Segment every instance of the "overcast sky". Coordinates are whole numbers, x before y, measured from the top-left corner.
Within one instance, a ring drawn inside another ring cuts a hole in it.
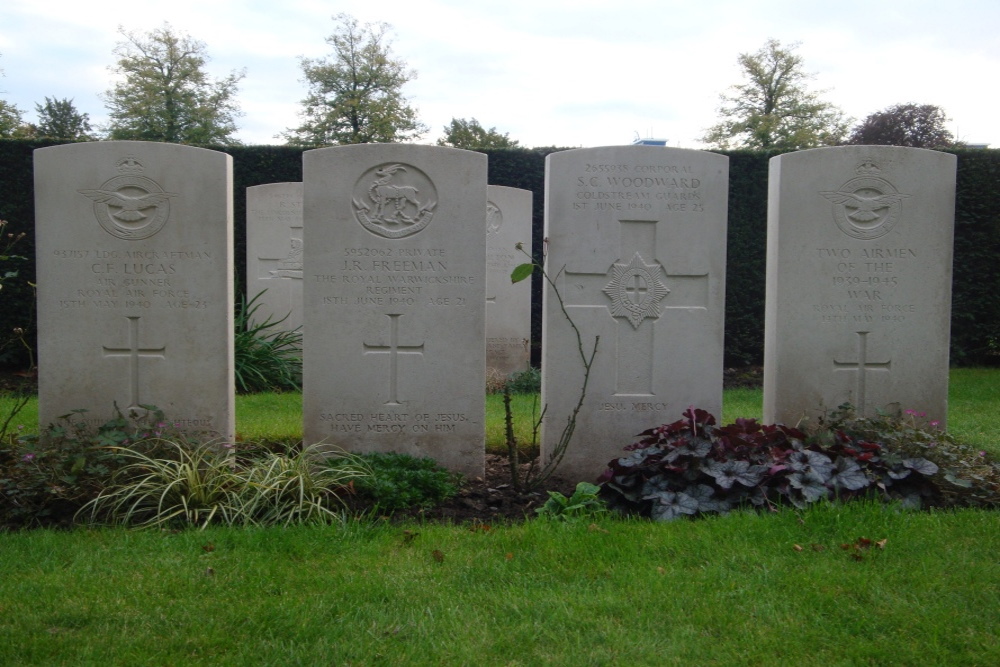
[[[474,118],[527,146],[585,147],[628,144],[638,136],[666,138],[671,146],[702,148],[699,138],[716,120],[720,93],[741,80],[737,55],[756,51],[771,37],[785,44],[797,42],[813,87],[855,120],[897,103],[912,102],[942,106],[951,120],[948,127],[960,140],[1000,147],[1000,2],[989,0],[844,0],[829,3],[804,0],[501,0],[169,0],[1,0],[0,7],[0,98],[19,106],[30,123],[36,119],[35,104],[50,98],[69,98],[98,125],[108,120],[101,96],[111,85],[118,26],[144,33],[167,23],[205,43],[211,59],[207,70],[217,78],[246,67],[237,101],[244,112],[237,137],[248,144],[282,144],[278,133],[297,125],[301,99],[306,95],[298,57],[321,58],[331,53],[324,39],[335,30],[334,14],[345,11],[363,22],[385,21],[393,26],[393,52],[418,73],[404,91],[430,130],[422,141],[433,144],[452,118]]]

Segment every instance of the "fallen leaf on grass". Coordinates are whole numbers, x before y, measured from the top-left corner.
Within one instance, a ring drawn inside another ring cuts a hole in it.
[[[873,545],[879,549],[884,549],[887,538],[876,541],[864,537],[860,537],[853,543],[845,543],[841,545],[842,550],[851,551],[851,555],[854,560],[863,560],[862,553],[866,550],[870,549]]]
[[[812,551],[820,552],[825,550],[825,546],[820,544],[814,543],[810,546],[814,550]]]
[[[609,531],[600,527],[597,524],[593,523],[588,526],[588,530],[592,532],[600,532],[605,534],[609,534]]]
[[[661,567],[663,566],[659,566],[657,567],[657,571],[660,575],[664,575],[666,572],[665,568]]]
[[[444,553],[439,550],[434,550],[431,555],[436,562],[440,563],[444,563]]]
[[[514,554],[509,552],[505,554],[505,559],[509,561],[513,559],[514,558]]]
[[[410,544],[420,533],[408,530],[403,530],[403,544]]]
[[[215,572],[213,568],[209,567],[205,570],[205,575],[210,577],[214,576]]]
[[[793,548],[796,552],[800,552],[803,551],[803,547],[797,544],[795,544],[794,543]]]
[[[216,549],[215,548],[214,544],[210,543],[201,546],[201,548],[206,552],[212,552]]]

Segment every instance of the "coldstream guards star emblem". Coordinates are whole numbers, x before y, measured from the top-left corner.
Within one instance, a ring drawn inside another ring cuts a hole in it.
[[[130,240],[145,239],[157,233],[166,223],[170,212],[169,199],[178,195],[166,192],[153,180],[140,175],[145,168],[133,155],[117,161],[117,169],[121,175],[112,178],[96,189],[86,189],[77,191],[94,201],[93,210],[100,225],[109,233],[120,238]]]
[[[893,185],[877,175],[882,171],[872,160],[866,159],[857,168],[858,177],[847,182],[837,191],[820,192],[821,195],[833,203],[833,217],[838,227],[846,234],[854,238],[865,240],[872,240],[885,235],[896,225],[901,213],[901,201],[911,195],[899,193]]]
[[[626,317],[636,330],[646,318],[656,319],[662,314],[659,302],[671,291],[661,282],[661,277],[665,277],[662,266],[658,264],[647,265],[637,251],[628,264],[613,264],[610,272],[611,280],[602,290],[613,302],[610,309],[612,317]]]

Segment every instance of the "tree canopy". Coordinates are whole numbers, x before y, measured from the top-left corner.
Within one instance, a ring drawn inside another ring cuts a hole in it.
[[[743,148],[795,150],[840,143],[847,131],[848,123],[839,107],[819,99],[820,92],[809,91],[805,83],[813,76],[804,71],[802,58],[794,52],[798,43],[783,48],[778,40],[771,39],[756,53],[741,53],[737,59],[743,71],[744,82],[731,87],[731,92],[720,95],[722,103],[718,110],[721,121],[708,129],[702,140],[720,149]]]
[[[325,40],[334,50],[327,59],[300,58],[301,66],[310,91],[302,103],[302,124],[297,128],[291,128],[283,134],[290,144],[308,147],[339,144],[402,142],[418,138],[428,130],[417,118],[417,112],[402,94],[402,87],[417,76],[403,60],[393,57],[389,37],[390,25],[382,22],[361,24],[349,15],[341,13],[334,17],[338,29]]]
[[[110,115],[109,138],[159,141],[172,143],[233,145],[239,143],[232,135],[237,131],[236,118],[242,115],[235,100],[239,82],[245,75],[245,71],[234,71],[222,79],[211,80],[204,69],[209,59],[205,44],[185,34],[178,34],[168,23],[146,34],[138,34],[119,29],[125,40],[116,46],[114,53],[118,58],[117,64],[108,69],[124,78],[103,95]]]
[[[45,97],[45,105],[36,104],[35,108],[38,115],[38,122],[35,128],[35,136],[61,139],[80,140],[92,139],[92,128],[89,121],[89,114],[79,112],[75,107],[72,99],[60,99]]]
[[[24,136],[26,131],[26,127],[23,120],[23,112],[15,105],[4,100],[0,100],[0,138],[14,138]]]
[[[445,136],[437,140],[437,145],[471,150],[482,149],[507,148],[517,147],[520,142],[509,138],[509,133],[500,134],[494,126],[485,130],[475,118],[469,120],[453,118],[450,124],[444,127]]]
[[[948,120],[943,109],[935,105],[909,103],[895,105],[869,115],[855,127],[847,141],[850,144],[863,144],[890,145],[925,148],[938,148],[952,146],[956,144],[953,134],[945,127]]]
[[[23,120],[23,112],[16,105],[5,100],[0,100],[0,138],[16,138],[30,135],[30,126],[26,126]],[[0,67],[0,76],[3,76],[3,69]]]

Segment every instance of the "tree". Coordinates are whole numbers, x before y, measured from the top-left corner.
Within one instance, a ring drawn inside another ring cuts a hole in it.
[[[809,92],[804,82],[813,76],[803,71],[802,57],[793,53],[798,44],[783,48],[778,40],[771,39],[756,53],[741,53],[738,59],[746,82],[732,87],[732,94],[721,94],[722,104],[718,110],[722,120],[707,131],[702,141],[721,149],[743,148],[794,150],[840,143],[847,131],[848,122],[839,108],[819,98],[819,92]]]
[[[36,126],[36,136],[61,139],[80,140],[89,140],[95,138],[91,135],[92,130],[89,120],[89,114],[79,112],[75,107],[72,99],[51,99],[45,96],[45,105],[36,104],[35,108],[38,115],[38,122]]]
[[[23,112],[14,104],[0,99],[0,138],[19,138],[31,135],[31,126],[25,124],[23,120]],[[3,76],[3,70],[0,68],[0,76]]]
[[[855,127],[847,141],[848,144],[861,144],[892,145],[909,147],[936,148],[953,146],[956,142],[953,135],[945,126],[948,120],[943,109],[934,105],[920,105],[913,103],[895,105],[869,115]]]
[[[283,134],[290,144],[302,146],[388,142],[399,142],[419,138],[428,129],[417,120],[417,112],[402,95],[401,88],[416,76],[415,72],[407,69],[404,61],[392,57],[388,23],[361,24],[351,16],[341,13],[334,17],[339,28],[325,40],[334,49],[329,59],[299,59],[310,92],[302,102],[302,125]]]
[[[119,59],[116,66],[108,68],[125,78],[104,94],[106,105],[110,113],[109,138],[157,141],[174,143],[231,145],[239,143],[232,136],[237,130],[235,119],[242,115],[235,100],[239,82],[245,75],[245,70],[233,72],[223,79],[211,81],[203,69],[209,58],[204,44],[185,34],[176,34],[168,23],[144,36],[118,29],[126,39],[115,47],[114,53]]]
[[[23,112],[15,105],[4,100],[0,100],[0,138],[16,138],[25,136],[30,133],[23,120]]]
[[[445,136],[437,140],[437,145],[471,150],[482,149],[509,148],[518,146],[519,141],[510,139],[508,133],[500,134],[494,126],[488,130],[484,129],[474,117],[470,120],[453,118],[450,125],[444,126]]]

